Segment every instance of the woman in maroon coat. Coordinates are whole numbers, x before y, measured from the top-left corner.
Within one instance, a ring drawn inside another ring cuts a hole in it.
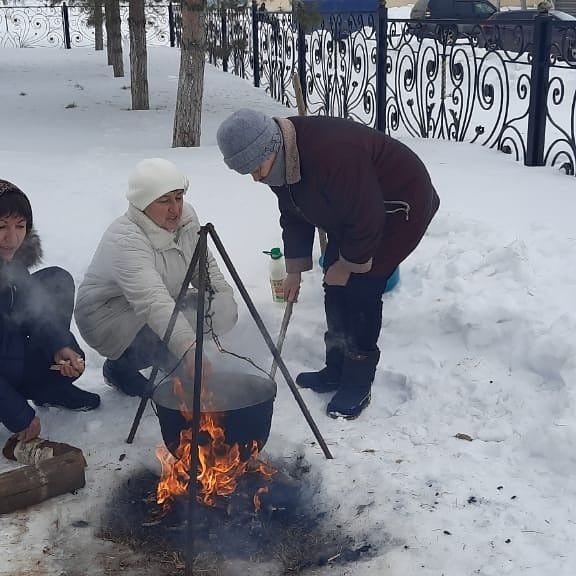
[[[371,387],[380,355],[377,344],[382,322],[382,296],[388,279],[403,260],[417,247],[439,206],[439,200],[424,164],[410,148],[380,132],[352,121],[327,117],[309,117],[271,118],[257,111],[242,108],[229,117],[219,127],[217,137],[226,165],[242,174],[251,174],[255,181],[267,184],[278,197],[286,263],[285,295],[288,301],[297,301],[302,272],[311,269],[315,227],[327,230],[329,242],[323,263],[327,331],[325,335],[326,366],[318,372],[300,374],[296,380],[300,386],[320,392],[337,391],[326,408],[331,417],[355,418],[370,401]]]

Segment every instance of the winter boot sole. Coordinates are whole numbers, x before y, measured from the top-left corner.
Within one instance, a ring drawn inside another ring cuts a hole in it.
[[[341,411],[327,409],[327,413],[331,418],[336,419],[340,419],[353,420],[359,417],[365,408],[370,404],[371,400],[371,392],[362,400],[362,402],[352,410],[348,412],[339,412]]]
[[[318,393],[336,392],[340,386],[339,378],[333,379],[322,376],[327,372],[326,368],[318,372],[307,372],[298,374],[295,381],[298,386],[303,389],[308,389]]]
[[[44,408],[60,408],[68,411],[77,412],[88,412],[96,409],[99,407],[99,403],[97,406],[85,406],[72,408],[55,403],[41,403],[33,402],[37,407]]]
[[[106,385],[107,385],[114,390],[123,394],[129,397],[140,397],[143,395],[142,394],[132,391],[127,391],[122,388],[118,385],[116,384],[112,381],[105,377],[103,377],[103,379]]]
[[[340,386],[340,382],[331,382],[321,383],[310,385],[303,384],[296,380],[296,384],[297,384],[299,388],[304,389],[311,390],[314,392],[322,394],[323,393],[328,393],[337,391]]]

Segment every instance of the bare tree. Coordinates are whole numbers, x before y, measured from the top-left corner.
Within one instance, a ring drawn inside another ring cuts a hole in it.
[[[206,35],[205,18],[206,0],[182,0],[182,29],[180,71],[173,134],[172,147],[191,147],[200,145],[202,100],[203,96]]]
[[[132,110],[149,110],[149,97],[147,73],[146,19],[145,12],[145,0],[130,0],[129,7],[130,58],[131,86]]]
[[[102,0],[94,0],[94,7],[93,20],[95,31],[95,50],[99,51],[103,50],[103,7]]]
[[[105,0],[105,13],[104,11],[106,33],[107,41],[106,39],[107,61],[108,65],[112,65],[112,44],[110,35],[113,27],[112,22],[112,11],[110,7],[111,0]]]
[[[121,21],[119,0],[105,0],[106,26],[109,63],[113,66],[114,72],[114,77],[123,77],[124,73],[121,28]]]

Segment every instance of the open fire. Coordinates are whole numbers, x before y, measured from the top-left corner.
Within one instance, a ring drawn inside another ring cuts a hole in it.
[[[199,484],[198,493],[198,501],[208,506],[218,506],[221,499],[232,495],[236,490],[239,478],[246,474],[258,474],[265,480],[270,480],[276,472],[274,468],[258,459],[259,449],[257,441],[253,440],[248,448],[248,457],[242,455],[246,453],[238,444],[230,445],[226,443],[225,430],[217,414],[202,413],[200,422],[199,467],[197,478]],[[156,490],[156,502],[163,507],[164,513],[169,511],[175,499],[188,493],[191,467],[191,439],[192,431],[191,427],[181,430],[179,444],[174,457],[165,446],[159,447],[156,452],[162,466],[161,477]],[[182,384],[178,378],[173,378],[173,392],[180,401],[180,412],[187,422],[192,423],[192,414],[187,405]],[[265,486],[258,489],[254,496],[254,507],[258,511],[260,507],[260,495],[268,490]]]

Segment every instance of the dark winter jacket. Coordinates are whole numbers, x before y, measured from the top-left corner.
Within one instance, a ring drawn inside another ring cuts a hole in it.
[[[293,117],[286,119],[276,119],[281,128],[285,145],[287,186],[271,188],[279,198],[287,272],[311,270],[315,226],[327,231],[330,243],[335,250],[328,265],[338,258],[354,273],[365,273],[387,277],[417,246],[439,206],[439,201],[426,168],[417,155],[404,144],[373,129],[352,121],[326,117]]]
[[[0,420],[10,431],[17,432],[26,428],[34,417],[34,411],[19,390],[23,381],[27,350],[30,342],[40,343],[43,356],[52,358],[56,352],[72,343],[70,334],[56,329],[50,317],[50,311],[46,304],[46,296],[32,280],[28,268],[38,263],[41,257],[41,249],[40,240],[33,230],[28,235],[12,261],[8,262],[0,259]]]

